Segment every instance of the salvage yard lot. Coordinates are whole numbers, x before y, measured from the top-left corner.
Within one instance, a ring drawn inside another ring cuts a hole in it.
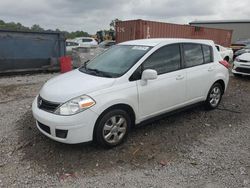
[[[73,185],[77,187],[250,187],[250,99],[250,77],[235,78],[231,76],[228,89],[218,109],[211,111],[206,111],[200,106],[185,111],[139,127],[132,130],[126,143],[113,149],[105,150],[90,144],[67,145],[55,142],[47,138],[36,129],[31,110],[31,103],[45,81],[58,74],[35,74],[22,76],[0,77],[0,187],[42,187],[56,187]]]

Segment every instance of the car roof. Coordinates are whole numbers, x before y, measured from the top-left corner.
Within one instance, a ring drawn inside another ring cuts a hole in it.
[[[147,46],[151,46],[153,47],[163,43],[165,44],[178,43],[182,42],[187,43],[200,43],[209,45],[213,45],[215,43],[211,40],[193,39],[174,38],[173,38],[154,38],[150,39],[145,39],[133,40],[120,43],[118,44],[121,45],[138,45]]]

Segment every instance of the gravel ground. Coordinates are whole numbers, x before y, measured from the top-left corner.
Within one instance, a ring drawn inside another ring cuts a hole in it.
[[[132,131],[126,143],[114,149],[106,150],[90,144],[68,145],[55,142],[45,137],[36,129],[34,120],[31,111],[31,103],[37,93],[44,82],[57,74],[37,74],[32,75],[5,77],[0,78],[0,187],[132,187],[203,187],[207,188],[236,187],[250,187],[250,118],[249,114],[250,108],[250,78],[246,77],[238,78],[231,77],[228,89],[219,108],[213,111],[206,111],[200,106],[136,128]]]

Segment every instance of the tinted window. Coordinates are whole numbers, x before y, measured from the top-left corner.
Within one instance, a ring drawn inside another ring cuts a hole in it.
[[[78,43],[72,42],[66,42],[66,46],[78,46]]]
[[[203,58],[202,46],[199,44],[184,44],[183,47],[184,51],[185,67],[190,67],[199,65],[203,64],[204,61]]]
[[[204,60],[206,64],[207,63],[213,62],[213,58],[212,49],[210,46],[206,45],[202,45],[203,52],[204,56]]]
[[[82,42],[92,42],[92,39],[82,39]]]
[[[177,70],[180,68],[181,62],[180,49],[179,44],[175,44],[173,45],[169,45],[161,48],[152,54],[143,64],[143,69],[152,69],[156,70],[158,74],[161,74]]]

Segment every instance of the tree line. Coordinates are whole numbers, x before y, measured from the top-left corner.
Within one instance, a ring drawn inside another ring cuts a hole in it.
[[[21,31],[25,31],[42,32],[63,32],[65,35],[65,37],[70,39],[78,37],[87,37],[91,35],[87,32],[83,31],[73,31],[75,32],[62,31],[58,29],[53,30],[49,29],[46,30],[40,26],[41,25],[35,24],[30,27],[23,26],[21,23],[9,22],[8,23],[3,21],[4,20],[0,20],[0,29],[8,30]]]
[[[50,30],[52,29],[47,29],[47,30],[41,27],[40,25],[36,24],[35,24],[30,27],[23,26],[21,23],[17,22],[18,23],[12,22],[5,22],[2,20],[0,20],[0,29],[12,30],[17,31],[24,31],[43,32],[62,32],[64,33],[66,38],[68,39],[72,39],[78,37],[87,37],[91,36],[88,32],[82,31],[75,31],[71,32],[65,31],[61,31],[60,29]],[[103,35],[107,35],[111,32],[114,32],[116,22],[121,21],[121,20],[117,18],[113,20],[111,20],[110,25],[110,29],[108,30],[104,30],[98,31],[97,34],[98,36],[98,32],[100,33],[101,32],[105,34]]]

